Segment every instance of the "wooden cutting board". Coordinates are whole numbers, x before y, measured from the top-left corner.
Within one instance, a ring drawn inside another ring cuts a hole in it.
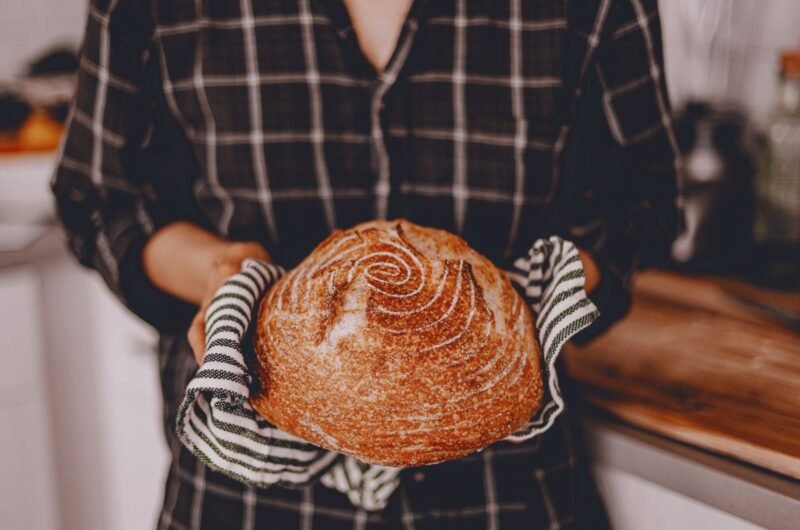
[[[751,299],[790,309],[800,306],[800,296],[763,291],[728,280],[687,277],[665,272],[647,272],[637,279],[632,310],[614,329],[588,346],[571,346],[564,352],[567,370],[579,383],[589,403],[631,424],[792,477],[800,479],[800,334],[777,324],[763,313],[741,302],[743,291]]]

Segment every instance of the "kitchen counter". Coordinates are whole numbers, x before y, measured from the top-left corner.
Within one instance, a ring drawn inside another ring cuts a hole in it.
[[[571,346],[565,353],[567,370],[578,383],[590,408],[600,414],[678,442],[794,479],[800,479],[800,332],[777,324],[773,317],[800,311],[800,296],[765,291],[732,280],[690,277],[657,271],[642,274],[635,283],[633,308],[628,316],[611,331],[588,346]]]

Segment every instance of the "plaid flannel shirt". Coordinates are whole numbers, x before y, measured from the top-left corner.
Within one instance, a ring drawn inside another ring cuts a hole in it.
[[[376,217],[402,217],[459,233],[475,248],[503,267],[525,254],[535,238],[557,233],[593,252],[601,267],[609,300],[594,300],[607,320],[618,317],[627,304],[622,287],[636,267],[665,257],[677,225],[674,182],[678,156],[665,88],[657,0],[414,0],[386,70],[377,74],[360,52],[350,19],[341,2],[332,0],[209,2],[198,0],[91,0],[77,81],[77,90],[52,187],[72,249],[84,265],[96,268],[115,292],[135,312],[165,332],[160,346],[168,432],[193,365],[182,338],[193,309],[157,290],[145,278],[138,261],[141,248],[156,229],[175,219],[187,219],[230,239],[261,240],[280,264],[291,268],[333,229]],[[547,457],[547,469],[565,470],[563,495],[571,498],[554,501],[543,486],[558,472],[545,471],[541,463],[527,463],[536,497],[504,502],[515,496],[503,484],[514,484],[510,463],[504,471],[497,469],[502,454],[535,454],[538,448],[490,448],[472,459],[482,495],[462,495],[459,502],[440,496],[420,506],[414,491],[401,488],[397,513],[407,529],[423,522],[461,516],[459,528],[517,528],[511,521],[523,512],[545,517],[540,524],[567,527],[575,524],[574,453],[565,451]],[[235,486],[206,470],[173,442],[174,460],[161,523],[166,527],[198,527],[209,516],[205,497],[237,506],[243,528],[251,527],[264,505],[283,510],[305,528],[333,528],[333,522],[312,524],[328,512],[311,487],[298,494]],[[366,515],[345,510],[335,518],[349,527],[369,526]],[[454,476],[468,476],[469,457]]]

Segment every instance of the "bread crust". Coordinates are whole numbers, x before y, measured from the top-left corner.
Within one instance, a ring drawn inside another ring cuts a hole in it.
[[[435,463],[467,455],[509,435],[527,422],[540,407],[543,391],[539,348],[530,311],[502,272],[454,234],[399,220],[369,222],[330,235],[300,264],[274,285],[260,305],[255,336],[261,391],[251,396],[251,404],[261,415],[280,428],[324,448],[350,455],[364,462],[400,467]]]

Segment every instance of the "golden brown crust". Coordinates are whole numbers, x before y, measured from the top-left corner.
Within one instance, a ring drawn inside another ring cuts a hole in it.
[[[402,221],[373,221],[330,235],[301,263],[271,289],[260,306],[255,339],[262,392],[250,399],[255,410],[282,429],[327,449],[354,456],[365,462],[402,467],[432,463],[464,456],[509,435],[529,420],[540,406],[543,391],[540,367],[540,352],[529,310],[502,272],[455,235]]]

